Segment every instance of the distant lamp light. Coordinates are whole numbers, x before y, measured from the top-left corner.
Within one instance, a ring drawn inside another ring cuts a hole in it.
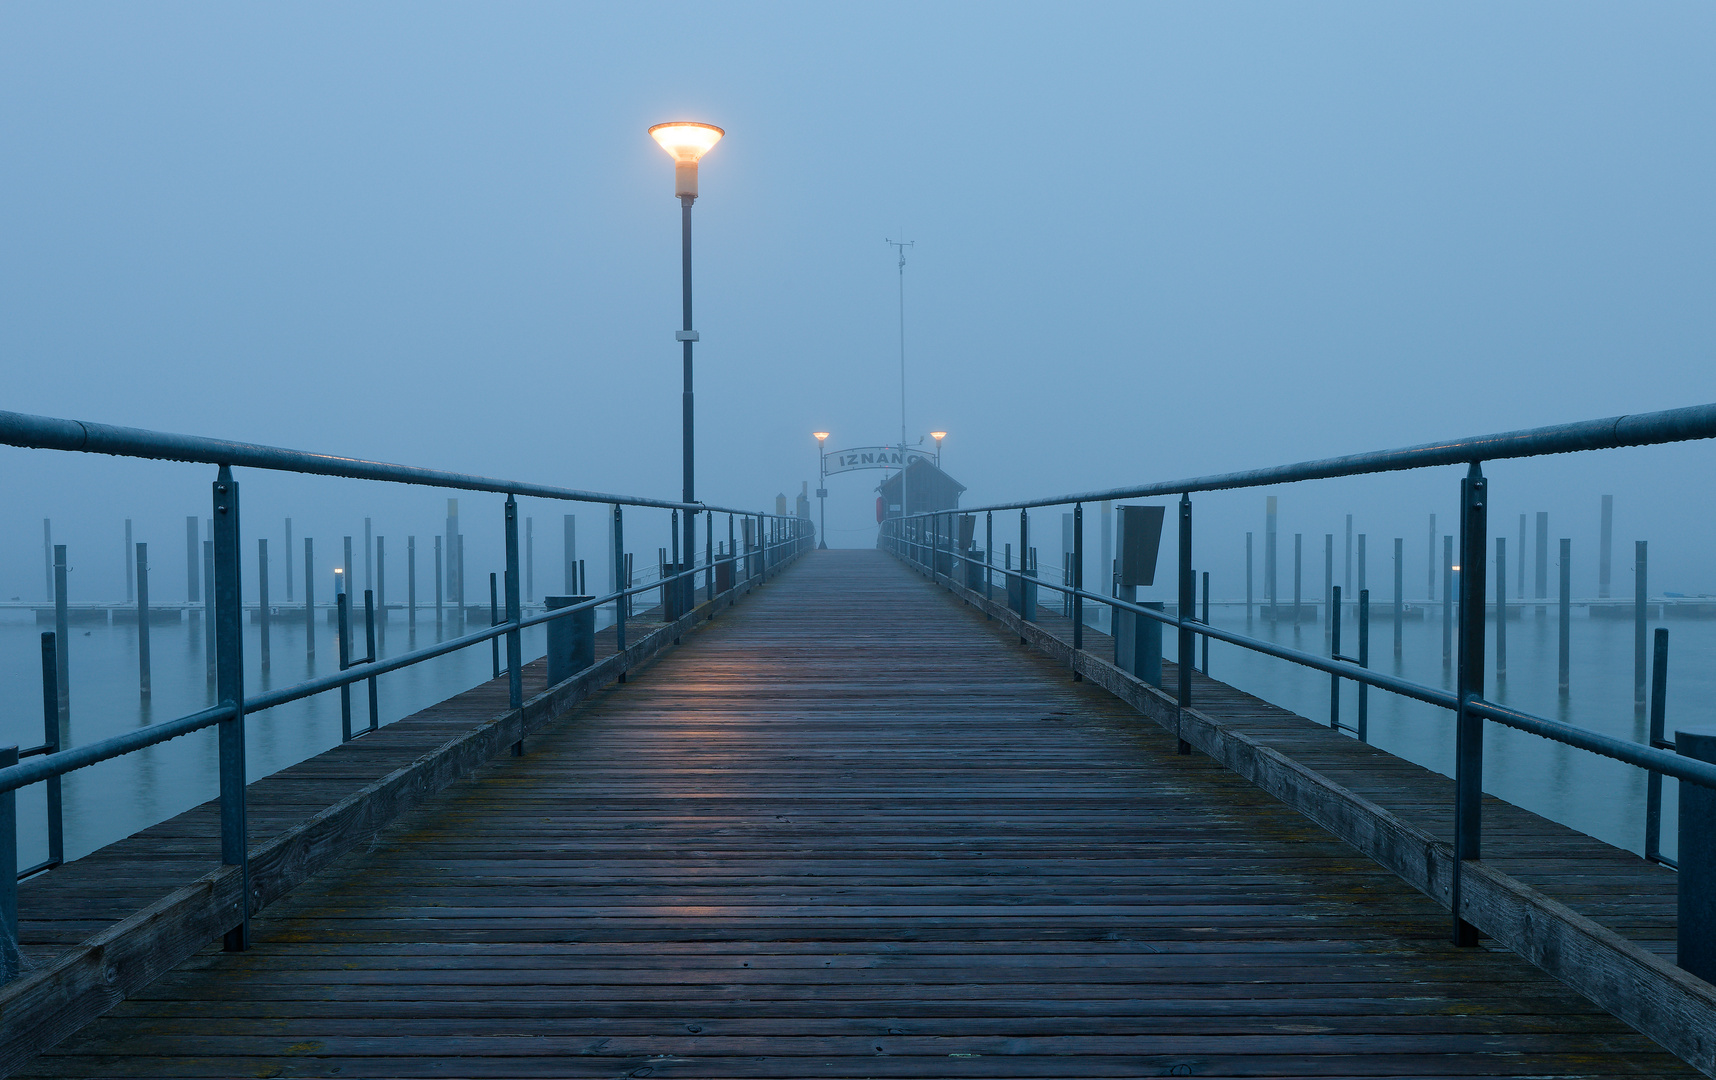
[[[814,432],[813,435],[818,441],[820,443],[824,442],[830,435],[830,432]]]
[[[946,437],[947,433],[944,431],[938,431],[936,432],[930,432],[931,436],[938,444]]]
[[[649,127],[649,134],[674,158],[676,165],[675,174],[676,196],[695,199],[698,193],[698,162],[724,135],[724,129],[711,125],[693,122],[670,122]]]

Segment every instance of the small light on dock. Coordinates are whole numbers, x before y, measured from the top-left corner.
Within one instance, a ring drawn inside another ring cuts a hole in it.
[[[694,122],[670,122],[651,126],[649,133],[665,151],[674,157],[676,164],[675,174],[676,196],[695,199],[698,193],[697,177],[699,160],[724,136],[724,130],[716,126]]]

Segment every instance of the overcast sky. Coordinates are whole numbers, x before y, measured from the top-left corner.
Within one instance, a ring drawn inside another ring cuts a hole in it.
[[[699,496],[757,507],[815,477],[814,429],[840,447],[895,440],[901,427],[895,257],[883,238],[906,238],[907,430],[947,429],[947,467],[980,501],[1251,467],[1445,437],[1714,401],[1716,9],[1707,4],[1309,4],[1051,5],[87,4],[7,2],[0,13],[0,408],[249,440],[588,488],[676,498],[679,488],[678,218],[670,161],[645,133],[652,122],[692,118],[728,129],[704,163],[696,219]],[[1617,493],[1617,544],[1661,544],[1659,587],[1716,591],[1708,484],[1714,446],[1495,467],[1496,518],[1543,509],[1589,553],[1600,490]],[[119,569],[118,521],[147,521],[157,544],[183,544],[182,515],[205,512],[210,470],[0,450],[0,593],[40,593],[40,518],[104,552],[85,580]],[[1418,566],[1431,510],[1452,522],[1457,470],[1283,491],[1283,529],[1320,538],[1351,511],[1375,537],[1405,535]],[[296,516],[324,537],[373,512],[385,531],[435,531],[441,494],[245,476],[247,523]],[[1208,499],[1199,527],[1233,595],[1243,529],[1262,529],[1262,492]],[[872,544],[875,472],[830,481],[829,530],[836,545]]]

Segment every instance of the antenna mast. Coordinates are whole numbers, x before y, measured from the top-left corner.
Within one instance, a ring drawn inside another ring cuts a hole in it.
[[[899,293],[899,328],[901,427],[901,500],[900,511],[903,518],[908,512],[906,468],[907,464],[906,379],[903,281],[906,264],[905,250],[915,246],[915,241],[896,241],[885,239],[886,243],[896,248],[898,255]]]

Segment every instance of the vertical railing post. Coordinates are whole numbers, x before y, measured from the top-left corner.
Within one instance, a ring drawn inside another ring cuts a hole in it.
[[[509,709],[519,713],[520,739],[513,746],[514,756],[523,755],[523,736],[522,641],[521,632],[517,625],[522,615],[520,592],[521,581],[518,534],[518,510],[515,497],[509,493],[505,506],[506,620],[512,627],[506,635],[509,705]]]
[[[728,534],[726,551],[727,557],[732,569],[729,575],[729,586],[730,590],[736,587],[740,579],[738,573],[738,564],[736,552],[736,538],[735,518],[733,514],[728,513]]]
[[[626,649],[626,598],[623,594],[630,584],[626,570],[624,552],[622,506],[616,502],[613,506],[612,533],[612,556],[614,563],[614,579],[617,585],[615,607],[616,653],[623,657]],[[622,665],[616,678],[616,682],[625,683],[628,675],[621,660]]]
[[[150,605],[148,587],[147,544],[138,542],[135,546],[138,632],[139,688],[140,697],[146,702],[152,697],[152,668],[150,622]]]
[[[1710,822],[1716,819],[1716,790],[1682,780],[1679,786],[1677,945],[1677,965],[1702,980],[1716,979],[1716,830],[1710,829]],[[1674,745],[1681,756],[1716,764],[1716,727],[1702,726],[1678,729]]]
[[[1194,636],[1191,624],[1194,614],[1194,581],[1192,571],[1192,505],[1188,493],[1183,493],[1179,505],[1179,572],[1177,609],[1178,623],[1177,660],[1177,705],[1181,711],[1192,705],[1192,672],[1194,664]],[[1190,754],[1191,747],[1181,728],[1176,750],[1181,754]],[[1177,726],[1183,725],[1183,717],[1177,717]]]
[[[41,636],[41,652],[43,695],[43,739],[47,754],[57,753],[61,746],[57,676],[57,653],[53,634],[45,633]],[[57,866],[64,862],[62,785],[60,776],[55,775],[45,781],[47,818],[48,860],[50,865]],[[145,588],[144,579],[139,576],[137,583],[140,589]]]
[[[1082,651],[1084,646],[1084,600],[1082,594],[1083,586],[1084,541],[1083,510],[1082,503],[1075,503],[1073,514],[1073,544],[1071,582],[1074,593],[1071,606],[1073,621],[1073,647],[1075,652]],[[1082,681],[1082,675],[1075,668],[1074,681]]]
[[[17,794],[15,789],[0,793],[0,986],[21,975],[22,965],[19,934],[18,901]],[[13,744],[0,747],[0,768],[16,765],[19,760],[19,747]]]
[[[1331,729],[1339,729],[1341,678],[1338,674],[1331,674],[1330,725]],[[1342,622],[1338,615],[1332,619],[1330,635],[1330,658],[1335,659],[1340,657]],[[1332,609],[1338,612],[1341,605],[1342,589],[1340,585],[1332,585],[1330,591],[1332,599]]]
[[[1655,633],[1648,736],[1648,745],[1658,749],[1675,750],[1675,745],[1665,741],[1666,689],[1668,651],[1668,629],[1659,627]],[[1653,770],[1647,772],[1647,797],[1644,852],[1646,860],[1661,862],[1660,836],[1662,793],[1662,775]]]
[[[501,624],[498,579],[496,574],[491,572],[489,576],[491,628]],[[501,674],[500,651],[500,642],[498,638],[491,638],[492,668],[492,679],[498,679]]]
[[[1359,596],[1359,638],[1358,663],[1360,667],[1369,669],[1370,607],[1369,589],[1361,589]],[[1368,742],[1368,684],[1360,681],[1358,688],[1357,736],[1361,742]]]
[[[716,593],[716,579],[714,562],[713,535],[713,513],[705,514],[705,582],[708,601],[713,603]],[[708,616],[713,619],[713,608]]]
[[[217,671],[216,690],[218,702],[235,710],[233,715],[219,724],[219,770],[222,864],[240,867],[241,903],[237,923],[224,935],[223,946],[228,952],[247,949],[251,898],[248,865],[244,697],[243,672],[239,489],[228,466],[222,465],[213,487],[213,546]]]
[[[1564,695],[1570,691],[1570,538],[1561,538],[1559,545],[1560,564],[1559,569],[1559,676],[1558,685],[1560,693]]]
[[[1467,712],[1466,703],[1484,694],[1484,654],[1487,517],[1487,482],[1477,462],[1473,462],[1461,488],[1461,524],[1459,640],[1456,690],[1460,705],[1456,723],[1454,833],[1452,907],[1455,945],[1476,946],[1479,937],[1477,929],[1462,917],[1462,864],[1481,858],[1481,813],[1483,753],[1483,719]]]
[[[365,662],[373,662],[378,659],[375,614],[375,593],[373,589],[365,589],[364,594],[366,627],[366,651]],[[379,726],[378,679],[372,675],[366,681],[368,712],[368,731],[377,731]]]

